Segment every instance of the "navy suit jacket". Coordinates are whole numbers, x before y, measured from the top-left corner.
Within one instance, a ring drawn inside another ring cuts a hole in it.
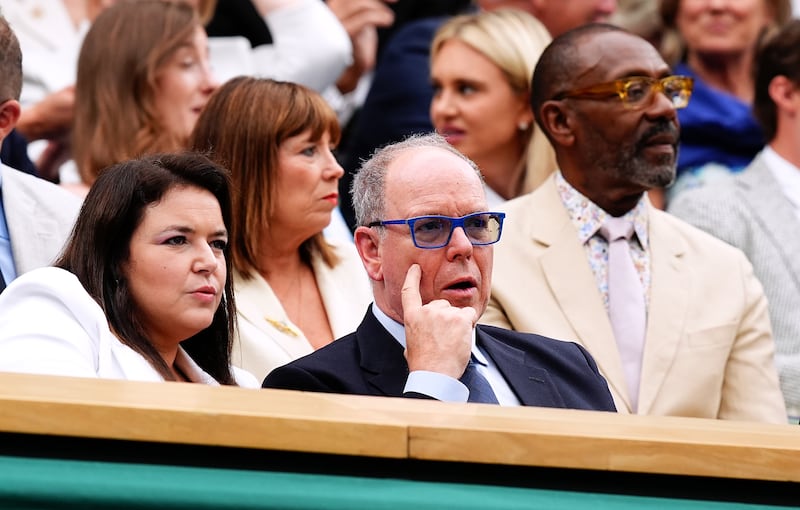
[[[590,354],[582,347],[574,343],[555,340],[537,335],[517,332],[479,324],[476,336],[478,344],[491,358],[523,405],[548,407],[616,411],[609,389]],[[408,368],[402,347],[377,320],[369,310],[357,330],[308,355],[272,371],[264,380],[262,387],[334,393],[399,397],[404,396],[415,397],[403,393],[408,373]]]

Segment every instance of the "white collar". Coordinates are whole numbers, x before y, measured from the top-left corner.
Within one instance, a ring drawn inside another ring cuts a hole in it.
[[[762,152],[762,157],[767,167],[778,183],[784,194],[792,204],[796,211],[800,209],[800,169],[779,155],[771,146],[767,145]]]

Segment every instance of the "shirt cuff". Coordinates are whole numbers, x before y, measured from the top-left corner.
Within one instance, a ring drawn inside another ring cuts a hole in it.
[[[412,371],[409,375],[404,389],[404,393],[412,392],[426,395],[441,401],[450,402],[459,402],[463,403],[467,402],[469,394],[468,388],[458,380],[437,372],[425,371]]]

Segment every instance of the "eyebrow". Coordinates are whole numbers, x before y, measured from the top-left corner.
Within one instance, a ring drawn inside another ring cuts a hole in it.
[[[196,233],[196,230],[190,227],[183,225],[170,225],[161,230],[162,232],[175,231],[186,234],[192,234]],[[221,229],[211,233],[211,237],[227,237],[228,233],[226,229]]]

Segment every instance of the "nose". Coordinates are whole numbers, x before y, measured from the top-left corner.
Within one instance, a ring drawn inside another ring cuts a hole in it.
[[[464,227],[458,227],[453,230],[450,240],[446,248],[448,260],[454,260],[459,257],[470,258],[474,248],[463,228]]]
[[[219,83],[214,75],[212,68],[211,70],[210,62],[206,59],[203,64],[201,74],[200,86],[204,94],[210,95],[219,87]]]
[[[193,271],[200,273],[212,273],[216,271],[219,264],[219,260],[211,246],[206,243],[203,243],[198,249],[193,265]]]
[[[430,107],[430,116],[434,123],[437,118],[451,116],[455,114],[455,103],[453,100],[452,94],[444,88],[442,88],[433,96]]]
[[[651,103],[646,112],[646,116],[653,118],[667,118],[673,121],[677,116],[677,110],[668,95],[663,91],[654,91]]]
[[[602,0],[598,3],[597,10],[605,19],[613,15],[617,8],[617,0]]]
[[[334,179],[338,180],[344,175],[344,171],[332,151],[329,149],[325,152],[327,152],[327,158],[325,170],[324,174],[327,179]]]

